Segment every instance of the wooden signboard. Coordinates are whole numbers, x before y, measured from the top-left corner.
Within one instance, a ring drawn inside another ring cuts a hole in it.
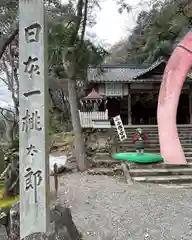
[[[120,141],[125,141],[123,140],[127,139],[127,137],[122,121],[120,115],[117,116],[113,118],[113,119],[118,133]]]

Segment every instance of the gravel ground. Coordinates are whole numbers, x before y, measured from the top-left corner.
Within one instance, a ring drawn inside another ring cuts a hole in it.
[[[136,183],[132,186],[128,186],[124,183],[111,177],[103,176],[93,176],[77,173],[73,174],[60,177],[59,201],[66,204],[71,208],[73,219],[78,228],[84,235],[84,240],[171,240],[192,240],[192,212],[191,208],[192,198],[192,188],[187,189],[179,188],[167,188],[156,185],[142,184]],[[2,232],[0,228],[0,240],[4,240]],[[53,182],[51,178],[51,185],[53,189]]]
[[[136,183],[132,186],[128,186],[124,183],[107,176],[87,176],[84,174],[77,173],[75,174],[67,175],[60,177],[60,186],[59,201],[68,205],[72,211],[73,218],[77,226],[84,235],[86,240],[145,240],[192,240],[192,212],[191,208],[192,198],[192,189],[170,188],[166,188],[156,185],[140,184]]]

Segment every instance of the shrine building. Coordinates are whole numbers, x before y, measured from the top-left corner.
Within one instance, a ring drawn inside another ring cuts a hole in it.
[[[117,115],[120,115],[124,125],[126,126],[143,124],[144,125],[157,125],[157,106],[159,90],[163,75],[167,63],[165,59],[161,59],[149,66],[142,65],[112,64],[105,64],[95,68],[89,68],[87,76],[88,86],[86,90],[86,96],[80,101],[81,103],[79,109],[80,118],[82,127],[86,128],[93,127],[93,120],[111,120],[112,124],[112,118]],[[177,124],[183,125],[192,124],[192,79],[189,73],[182,90],[178,107],[177,118]]]

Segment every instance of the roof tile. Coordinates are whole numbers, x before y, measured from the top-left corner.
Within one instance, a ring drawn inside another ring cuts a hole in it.
[[[137,78],[143,75],[152,70],[158,66],[165,61],[164,59],[160,59],[150,66],[149,67],[143,66],[145,67],[140,66],[137,68],[131,65],[105,65],[95,68],[89,68],[88,71],[88,81],[91,82],[135,82]],[[137,82],[145,82],[148,80],[137,80]]]

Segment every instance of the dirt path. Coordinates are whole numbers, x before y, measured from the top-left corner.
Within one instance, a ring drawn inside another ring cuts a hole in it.
[[[188,189],[166,188],[155,185],[148,185],[136,184],[129,186],[112,178],[105,176],[87,176],[83,174],[77,173],[76,174],[66,175],[60,178],[60,191],[59,198],[60,202],[65,203],[71,208],[74,220],[79,229],[84,233],[85,239],[118,240],[187,240],[192,239],[192,212],[191,208],[192,198],[192,189]]]

